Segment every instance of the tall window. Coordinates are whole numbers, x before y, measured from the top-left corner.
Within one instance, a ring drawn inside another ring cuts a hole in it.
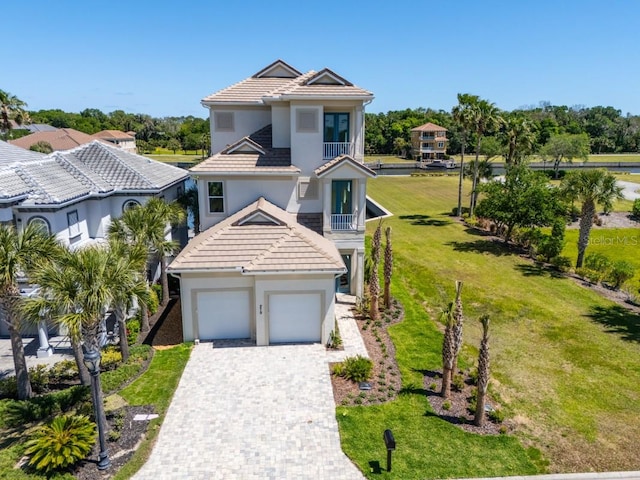
[[[42,231],[44,233],[49,234],[51,230],[48,222],[45,218],[37,216],[31,218],[28,223],[31,225],[32,224]]]
[[[209,213],[224,213],[224,186],[223,182],[219,181],[215,181],[213,182],[208,182],[208,193]]]
[[[349,142],[349,113],[324,113],[324,142]]]
[[[334,180],[332,183],[332,214],[352,214],[352,180]]]
[[[69,233],[70,238],[76,237],[80,234],[80,230],[79,219],[77,209],[67,213],[67,218]]]

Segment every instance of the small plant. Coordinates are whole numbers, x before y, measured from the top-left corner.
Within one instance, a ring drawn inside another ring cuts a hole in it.
[[[77,363],[73,360],[63,360],[55,363],[49,370],[49,374],[51,382],[63,381],[67,381],[76,378],[78,375]]]
[[[504,421],[505,417],[504,413],[499,409],[493,409],[488,412],[488,415],[489,419],[495,423],[501,423]]]
[[[557,256],[551,259],[551,264],[559,271],[565,273],[571,269],[572,265],[571,259],[565,256]]]
[[[158,311],[159,305],[159,298],[155,290],[152,288],[153,289],[149,289],[148,294],[148,304],[147,304],[149,315],[153,315],[154,314]]]
[[[614,289],[618,289],[627,281],[634,277],[635,273],[635,269],[634,265],[629,262],[625,260],[619,260],[612,263],[611,268],[606,278],[608,282],[610,282]]]
[[[129,345],[134,345],[137,341],[140,330],[140,322],[139,315],[134,316],[136,317],[130,319],[126,322],[127,334],[127,340]]]
[[[120,351],[113,346],[110,346],[103,349],[101,353],[101,362],[100,366],[102,370],[107,371],[113,370],[121,364],[122,360],[122,355]]]
[[[18,396],[17,391],[17,381],[15,376],[11,376],[6,378],[0,379],[0,398],[10,398],[17,399]]]
[[[370,359],[358,355],[358,356],[346,358],[342,363],[342,367],[340,375],[349,380],[356,382],[362,382],[368,380],[372,374],[373,364]],[[335,374],[335,367],[334,372]]]
[[[508,431],[506,426],[502,425],[501,427],[500,425],[499,432],[500,434],[505,435],[507,432]]]
[[[113,429],[115,430],[110,430],[108,434],[108,440],[111,442],[117,442],[121,437],[121,431],[119,430],[117,430]]]
[[[35,393],[40,394],[48,391],[50,380],[50,375],[48,367],[45,365],[40,364],[33,367],[29,368],[29,376],[31,383],[33,389]]]
[[[442,405],[443,410],[447,411],[450,410],[452,405],[450,401],[449,400],[445,400]]]
[[[636,199],[635,199],[633,204],[631,212],[633,217],[640,218],[640,198]]]
[[[156,283],[151,286],[151,290],[155,293],[157,301],[161,301],[162,299],[162,285]],[[156,310],[157,312],[158,307],[156,304],[154,314]],[[151,314],[151,305],[149,308]]]
[[[338,349],[342,347],[343,343],[337,324],[336,323],[336,328],[331,332],[329,338],[328,347],[331,349]]]
[[[48,474],[71,466],[83,459],[89,454],[95,442],[96,433],[94,424],[85,416],[64,415],[55,418],[48,424],[38,430],[26,444],[25,454],[30,456],[29,465],[38,471]]]
[[[452,383],[454,389],[459,392],[463,390],[465,385],[465,381],[463,375],[458,374],[453,376]]]

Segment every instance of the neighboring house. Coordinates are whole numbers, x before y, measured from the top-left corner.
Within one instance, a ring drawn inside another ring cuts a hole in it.
[[[126,208],[143,204],[150,198],[156,196],[172,202],[183,192],[188,173],[184,170],[95,141],[76,148],[44,155],[24,150],[0,140],[0,222],[14,224],[18,229],[30,223],[36,223],[49,232],[54,233],[59,241],[74,248],[94,242],[101,242],[105,238],[111,219],[119,217]],[[168,233],[168,237],[182,234],[182,244],[186,242],[186,232],[176,230]],[[0,321],[0,335],[6,334]]]
[[[70,128],[54,129],[53,131],[40,131],[27,135],[18,139],[9,141],[10,144],[29,150],[34,145],[39,142],[45,142],[51,145],[53,151],[68,150],[91,142],[96,139],[92,136]]]
[[[364,108],[374,96],[328,69],[302,73],[282,61],[277,61],[252,76],[203,99],[202,104],[210,110],[212,156],[190,170],[198,188],[202,232],[192,240],[169,267],[169,271],[181,278],[184,340],[200,339],[251,338],[259,345],[287,342],[328,342],[334,323],[335,290],[363,296],[366,182],[376,174],[364,165]]]
[[[104,130],[92,135],[93,138],[106,141],[126,151],[133,153],[137,153],[135,134],[134,135],[117,130]]]
[[[417,160],[440,160],[445,159],[448,140],[446,136],[447,130],[445,128],[429,122],[411,130],[411,138],[413,158]]]

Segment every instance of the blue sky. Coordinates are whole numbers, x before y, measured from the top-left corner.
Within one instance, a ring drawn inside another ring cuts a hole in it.
[[[547,101],[558,105],[613,106],[625,113],[640,114],[640,2],[636,0],[502,0],[468,0],[431,2],[335,0],[243,0],[174,1],[32,0],[28,2],[3,2],[0,87],[26,101],[32,110],[55,108],[76,112],[86,108],[98,108],[107,113],[116,109],[156,116],[207,115],[199,102],[202,97],[247,77],[279,58],[302,71],[327,67],[376,95],[369,112],[421,107],[450,110],[461,91],[480,95],[506,110]]]

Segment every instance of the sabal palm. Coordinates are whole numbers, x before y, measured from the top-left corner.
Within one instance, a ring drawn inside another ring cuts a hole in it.
[[[23,123],[27,122],[29,118],[26,109],[27,105],[26,103],[10,93],[0,89],[0,130],[10,131],[12,127],[11,120],[14,120],[18,125],[22,125]]]
[[[561,184],[560,189],[565,198],[572,202],[576,201],[581,202],[581,214],[579,226],[578,253],[576,264],[577,269],[582,266],[590,235],[591,228],[596,214],[596,205],[604,207],[605,211],[610,211],[615,200],[623,199],[622,188],[617,185],[616,178],[610,173],[603,169],[584,169],[586,170],[573,171],[566,175]]]
[[[479,351],[478,366],[477,396],[476,401],[476,409],[474,417],[474,424],[481,427],[484,423],[485,417],[485,406],[490,374],[489,336],[489,328],[490,320],[488,315],[484,315],[480,319],[483,329],[483,334]]]
[[[474,106],[478,103],[479,97],[475,95],[459,93],[457,96],[458,100],[458,105],[454,106],[452,110],[453,119],[460,127],[462,131],[461,146],[461,157],[458,190],[458,216],[462,216],[462,194],[464,171],[464,158],[468,132],[472,129],[474,117],[472,116]]]
[[[0,307],[4,313],[4,319],[10,335],[19,399],[25,399],[31,397],[32,393],[20,330],[22,320],[19,309],[21,302],[21,298],[18,286],[18,278],[24,275],[30,275],[36,262],[51,259],[56,255],[58,245],[54,237],[46,233],[37,224],[30,224],[18,232],[13,226],[0,225]]]
[[[475,192],[479,179],[479,158],[482,139],[485,134],[496,129],[502,122],[502,118],[499,110],[495,104],[483,99],[479,101],[471,107],[471,115],[474,129],[476,136],[476,144],[475,161],[473,170],[472,187],[472,192]],[[475,206],[475,200],[476,196],[472,194],[470,204],[470,216],[472,216]]]
[[[534,125],[531,121],[523,115],[511,114],[504,118],[504,122],[503,139],[506,144],[507,150],[505,157],[505,163],[509,165],[522,162],[523,158],[533,152],[536,136],[534,129]]]

